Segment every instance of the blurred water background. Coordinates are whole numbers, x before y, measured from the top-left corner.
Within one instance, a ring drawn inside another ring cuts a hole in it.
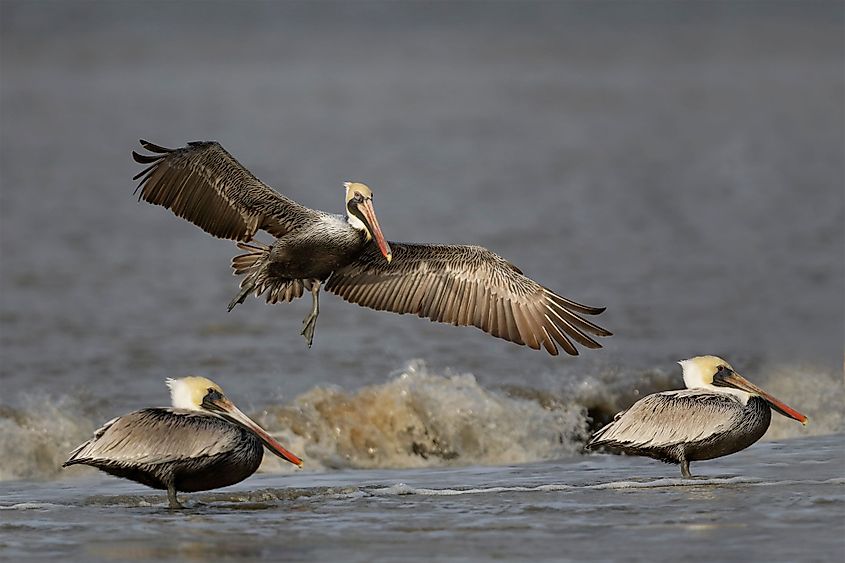
[[[613,558],[608,546],[638,545],[631,559],[677,553],[642,538],[690,539],[688,557],[741,558],[743,547],[776,560],[837,558],[844,545],[828,523],[843,523],[843,310],[845,306],[845,85],[842,2],[638,3],[418,3],[18,2],[0,2],[0,492],[0,557],[73,553],[94,558],[205,558],[227,554],[222,527],[245,538],[231,554],[271,558],[289,530],[296,539],[291,557],[425,558],[437,541],[445,558],[557,558],[566,544],[573,560]],[[615,333],[603,350],[556,358],[464,329],[362,309],[325,294],[312,350],[298,334],[309,300],[271,307],[252,298],[227,315],[225,307],[238,288],[228,263],[237,250],[160,208],[137,202],[131,177],[140,169],[128,156],[140,137],[168,146],[215,138],[262,180],[306,206],[341,212],[344,180],[364,181],[374,189],[381,226],[389,240],[479,243],[506,257],[536,280],[579,302],[609,307],[598,321]],[[268,459],[260,475],[215,498],[188,519],[166,513],[157,494],[80,469],[58,470],[68,451],[111,416],[168,402],[163,378],[205,374],[307,461],[300,475]],[[589,431],[645,393],[682,386],[678,359],[706,353],[723,355],[744,375],[812,418],[808,428],[776,416],[764,443],[738,456],[697,466],[712,479],[681,487],[676,468],[645,460],[581,455]],[[175,525],[183,539],[146,552],[140,545]],[[110,548],[96,549],[104,514],[114,520]],[[437,490],[479,489],[482,493],[443,497]],[[714,525],[724,507],[732,507],[730,525]],[[766,522],[754,512],[769,501],[774,511]],[[596,545],[613,525],[612,542]],[[248,491],[271,490],[258,502]],[[129,525],[140,512],[149,524]]]

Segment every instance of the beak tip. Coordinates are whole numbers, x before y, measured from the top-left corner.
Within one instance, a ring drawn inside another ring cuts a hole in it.
[[[388,263],[391,263],[392,261],[392,253],[388,253],[386,256],[386,259]]]

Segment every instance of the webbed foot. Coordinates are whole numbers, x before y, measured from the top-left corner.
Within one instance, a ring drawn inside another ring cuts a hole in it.
[[[312,347],[313,339],[316,325],[317,315],[311,314],[303,320],[304,327],[301,333],[305,338],[307,342],[309,350]]]

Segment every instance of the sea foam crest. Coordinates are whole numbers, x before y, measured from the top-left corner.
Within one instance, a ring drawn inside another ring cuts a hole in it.
[[[335,387],[318,387],[296,398],[293,406],[271,407],[258,418],[269,430],[285,428],[291,449],[304,452],[308,465],[315,460],[325,467],[398,468],[456,464],[496,464],[519,463],[553,458],[579,451],[587,430],[586,410],[575,402],[543,405],[537,401],[511,397],[507,393],[483,388],[472,374],[442,375],[431,373],[422,362],[411,362],[399,375],[383,384],[368,386],[351,393]],[[265,470],[272,470],[275,461],[266,458]]]

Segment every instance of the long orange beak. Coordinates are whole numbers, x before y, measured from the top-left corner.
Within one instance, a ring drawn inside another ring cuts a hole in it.
[[[220,414],[254,433],[264,444],[270,451],[279,457],[301,468],[303,464],[301,459],[286,449],[255,422],[242,412],[230,401],[224,397],[213,402],[214,406],[219,409]]]
[[[358,205],[358,208],[366,219],[368,227],[380,250],[389,264],[392,259],[392,253],[390,248],[382,233],[381,229],[375,214],[371,199],[366,199]]]
[[[783,415],[796,420],[806,425],[808,417],[793,409],[747,380],[735,372],[731,371],[729,375],[721,377],[721,381],[729,386],[751,393],[758,395],[762,398],[774,409]]]

